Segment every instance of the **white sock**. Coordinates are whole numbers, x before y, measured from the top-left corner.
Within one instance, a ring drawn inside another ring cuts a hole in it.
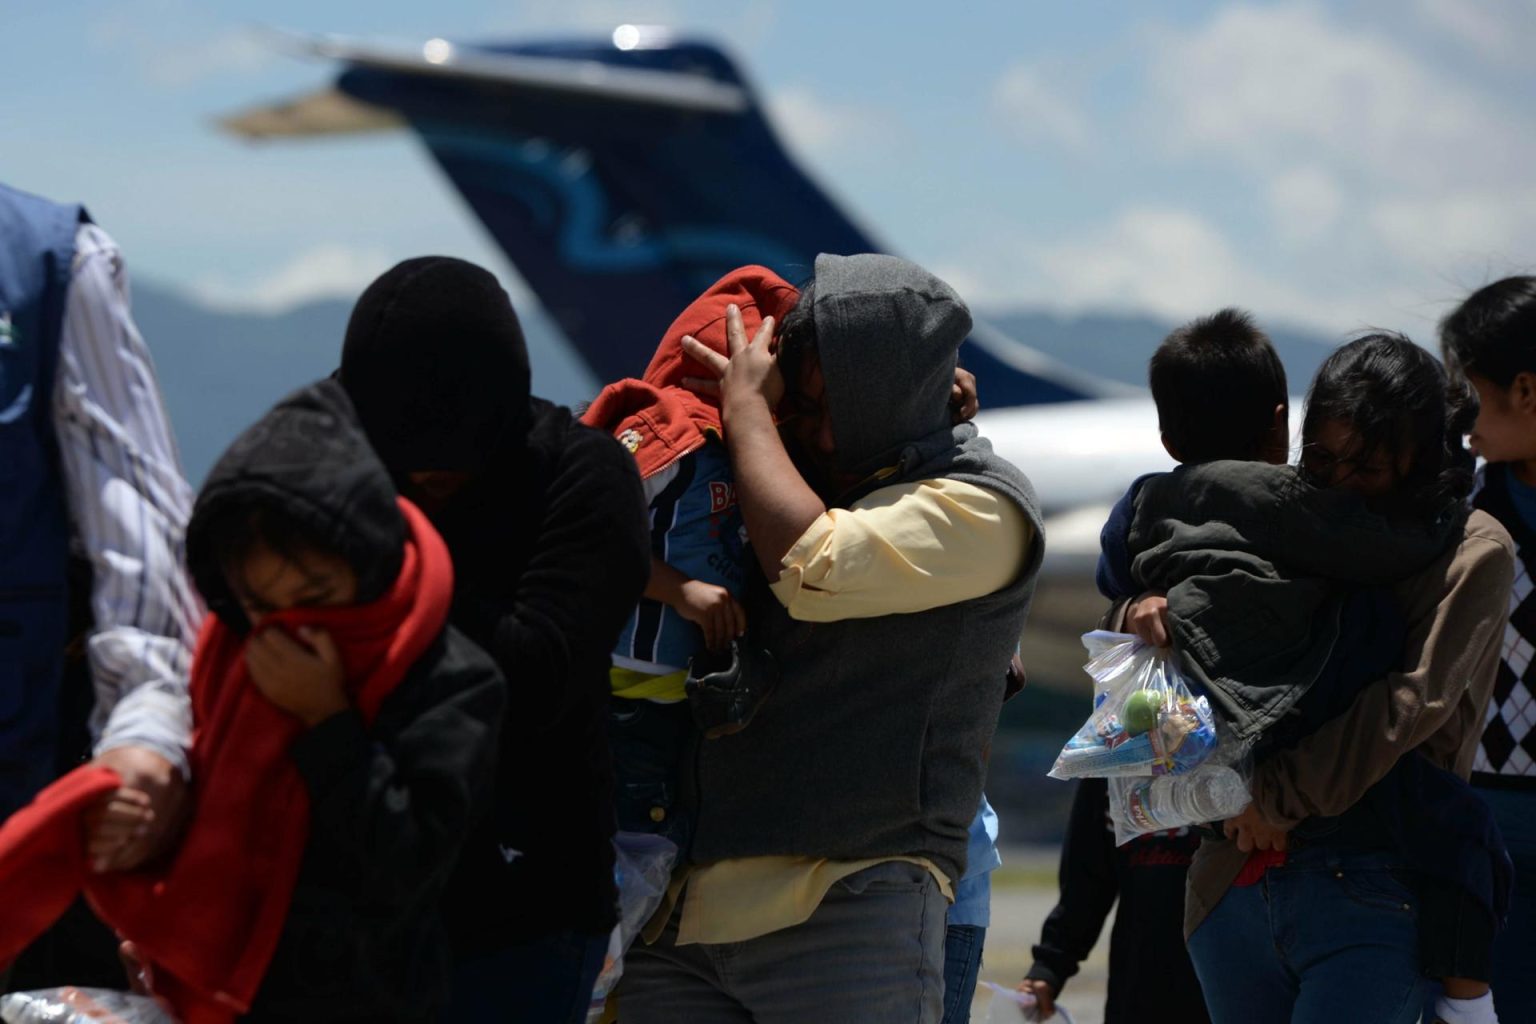
[[[1436,1017],[1444,1024],[1498,1024],[1491,992],[1475,999],[1454,999],[1442,995],[1436,1000],[1435,1011]]]

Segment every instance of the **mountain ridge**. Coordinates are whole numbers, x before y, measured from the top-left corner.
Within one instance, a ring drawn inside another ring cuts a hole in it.
[[[222,451],[238,433],[289,392],[335,370],[352,302],[348,299],[320,299],[274,313],[222,310],[203,305],[162,282],[139,282],[134,289],[134,317],[151,350],[189,479],[197,486]],[[1038,310],[1002,310],[984,318],[1006,335],[1084,373],[1144,387],[1146,360],[1173,325],[1149,314],[1093,312],[1069,316]],[[518,310],[528,341],[536,394],[574,406],[591,399],[600,385],[567,349],[552,322],[537,308],[523,303]],[[1291,391],[1299,393],[1334,343],[1295,327],[1278,327],[1269,331],[1290,377]]]

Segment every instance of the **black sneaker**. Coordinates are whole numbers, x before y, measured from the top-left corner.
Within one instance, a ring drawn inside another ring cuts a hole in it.
[[[768,652],[759,649],[745,648],[733,640],[726,651],[700,653],[691,658],[685,688],[695,722],[706,738],[712,739],[738,732],[746,727],[777,684],[779,672],[776,662]]]

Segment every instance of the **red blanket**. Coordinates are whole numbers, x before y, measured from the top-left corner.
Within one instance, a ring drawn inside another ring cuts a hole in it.
[[[304,726],[266,700],[249,680],[244,654],[245,640],[210,615],[199,638],[191,680],[194,727],[192,751],[193,810],[187,831],[171,860],[141,872],[97,876],[87,868],[81,835],[81,813],[93,800],[118,785],[117,775],[99,768],[81,768],[57,781],[0,828],[0,963],[8,962],[61,914],[75,895],[83,890],[104,921],[137,946],[151,970],[156,994],[166,999],[185,1024],[223,1024],[249,1008],[278,943],[307,842],[309,809],[307,787],[286,751]],[[330,632],[341,652],[353,705],[370,725],[384,700],[445,627],[452,594],[452,565],[446,546],[422,513],[401,499],[410,534],[401,572],[390,592],[369,605],[291,610],[264,617],[261,629],[314,626]]]
[[[589,426],[613,433],[635,456],[642,479],[650,476],[705,444],[706,433],[721,434],[720,409],[714,399],[694,393],[681,385],[684,377],[712,377],[706,368],[683,352],[680,339],[688,334],[723,356],[728,353],[725,325],[726,307],[733,303],[739,307],[749,340],[767,315],[781,321],[799,299],[798,290],[762,266],[745,266],[726,275],[684,310],[668,329],[642,379],[627,379],[606,386],[580,419]]]

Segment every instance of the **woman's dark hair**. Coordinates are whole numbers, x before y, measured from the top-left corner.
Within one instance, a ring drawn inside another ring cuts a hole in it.
[[[1477,416],[1476,396],[1463,380],[1451,380],[1435,356],[1398,333],[1378,332],[1359,337],[1339,348],[1319,368],[1306,399],[1302,439],[1309,444],[1324,421],[1337,420],[1348,424],[1361,444],[1356,458],[1363,461],[1382,454],[1395,463],[1408,456],[1409,468],[1397,488],[1408,513],[1434,520],[1460,513],[1473,484],[1474,459],[1462,440]]]
[[[1439,323],[1442,348],[1447,365],[1462,374],[1471,373],[1483,377],[1506,389],[1520,372],[1536,372],[1536,276],[1514,276],[1495,282],[1476,291]]]

